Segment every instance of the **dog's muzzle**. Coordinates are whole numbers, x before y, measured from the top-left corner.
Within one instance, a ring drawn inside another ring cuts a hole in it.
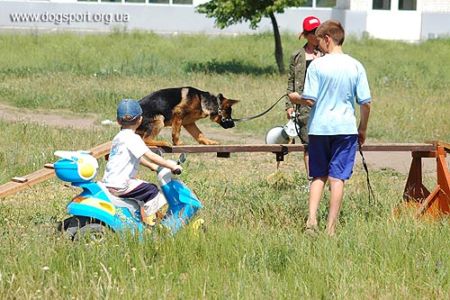
[[[224,119],[222,118],[220,122],[220,124],[224,129],[233,128],[235,125],[234,121],[230,118],[231,119]]]

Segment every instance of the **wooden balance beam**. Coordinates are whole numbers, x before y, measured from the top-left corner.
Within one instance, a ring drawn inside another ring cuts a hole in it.
[[[418,207],[417,217],[429,211],[437,211],[440,213],[450,213],[449,205],[450,203],[450,177],[445,158],[447,152],[450,152],[450,144],[441,142],[431,142],[429,143],[403,143],[369,144],[363,146],[362,151],[395,152],[411,152],[412,156],[412,161],[404,192],[404,199],[409,203],[415,203]],[[258,152],[275,153],[277,161],[282,161],[287,154],[291,152],[302,152],[304,149],[303,145],[297,144],[270,145],[260,144],[243,145],[239,144],[237,145],[187,145],[157,148],[158,147],[149,147],[153,150],[159,150],[165,153],[216,153],[218,157],[229,157],[231,153],[252,152]],[[0,198],[16,193],[33,185],[42,182],[55,176],[52,164],[46,164],[44,168],[28,175],[21,177],[14,177],[12,181],[0,186]],[[422,170],[421,159],[424,157],[432,157],[437,159],[437,185],[434,190],[430,193],[422,182]],[[97,146],[89,150],[90,154],[97,158],[108,156],[112,142],[108,142]]]
[[[170,153],[223,153],[228,154],[238,152],[264,152],[281,153],[298,152],[304,150],[304,146],[300,144],[275,144],[271,145],[263,144],[255,144],[243,145],[239,144],[237,145],[186,145],[160,148],[163,152]],[[388,144],[369,144],[362,147],[362,151],[381,151],[385,152],[388,151],[414,152],[421,151],[426,152],[435,150],[435,145],[432,143],[390,143]]]

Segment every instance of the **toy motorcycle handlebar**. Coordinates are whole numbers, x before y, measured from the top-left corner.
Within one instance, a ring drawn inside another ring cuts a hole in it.
[[[187,158],[187,157],[186,153],[181,153],[179,156],[178,161],[177,159],[177,164],[180,165],[184,163],[185,163],[185,162]]]
[[[187,154],[184,153],[180,154],[179,158],[175,161],[177,165],[179,165],[183,164],[186,160],[186,155]],[[173,171],[170,172],[175,175],[178,175],[182,174],[182,169],[177,169]],[[160,173],[164,168],[165,167],[158,166],[158,168],[156,170],[157,173]]]
[[[178,164],[176,165],[180,165],[183,164],[186,160],[186,155],[185,153],[181,153],[179,157],[176,162]],[[177,169],[171,172],[176,175],[180,175],[182,172],[182,170],[181,169]]]
[[[182,171],[181,169],[177,169],[171,172],[175,175],[179,175],[183,172]]]

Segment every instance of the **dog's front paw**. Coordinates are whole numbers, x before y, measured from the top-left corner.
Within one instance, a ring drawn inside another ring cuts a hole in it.
[[[174,146],[180,146],[184,144],[181,140],[176,141],[178,142],[174,142]]]
[[[197,141],[201,144],[208,145],[217,145],[220,143],[218,142],[217,141],[205,138],[202,139],[200,139]]]
[[[147,146],[166,147],[170,147],[172,146],[169,142],[157,140],[148,140],[144,141]]]
[[[160,146],[163,147],[171,147],[172,146],[169,142],[163,141],[162,140]]]

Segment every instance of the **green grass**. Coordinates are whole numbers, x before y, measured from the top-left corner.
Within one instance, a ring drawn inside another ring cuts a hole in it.
[[[275,170],[274,154],[242,154],[219,160],[212,154],[190,155],[182,179],[195,190],[205,207],[200,214],[206,220],[208,231],[197,236],[185,230],[173,238],[145,239],[142,243],[131,237],[121,238],[111,234],[103,244],[71,243],[53,231],[53,224],[65,217],[65,204],[78,192],[64,186],[63,182],[53,179],[0,201],[0,298],[5,299],[55,298],[160,299],[189,298],[224,299],[321,298],[448,299],[450,295],[450,245],[448,220],[433,222],[417,220],[406,214],[394,218],[392,211],[401,200],[406,176],[389,169],[371,171],[371,180],[378,202],[369,204],[364,172],[359,164],[348,183],[337,238],[330,238],[322,234],[313,240],[301,233],[307,211],[307,186],[300,154],[291,154],[286,157],[276,184],[267,179]],[[189,36],[164,37],[141,33],[115,33],[108,35],[0,35],[0,103],[25,108],[95,114],[100,118],[114,118],[116,103],[123,97],[139,98],[156,89],[172,86],[190,85],[241,100],[234,110],[235,118],[261,112],[285,92],[286,75],[277,75],[273,55],[273,41],[270,35],[229,37]],[[366,66],[374,100],[369,132],[369,142],[421,142],[434,139],[450,140],[449,125],[450,101],[447,86],[450,81],[450,67],[446,57],[450,50],[449,40],[435,40],[415,45],[396,42],[349,39],[343,48]],[[106,127],[90,130],[61,129],[31,124],[0,122],[0,184],[14,176],[25,175],[54,160],[53,151],[87,149],[111,139],[116,130]],[[263,118],[238,125],[237,131],[261,139],[269,128],[285,122],[282,104]],[[293,36],[284,35],[283,40],[286,58],[300,44]],[[324,200],[320,208],[320,221],[322,228],[326,222],[327,206]],[[154,175],[141,169],[140,177],[155,182]],[[435,178],[425,176],[425,184],[431,188]],[[199,127],[216,126],[205,120]],[[100,159],[101,167],[98,177],[102,175],[104,161]],[[323,199],[330,197],[327,190]]]
[[[0,101],[19,107],[55,109],[65,109],[77,112],[93,112],[104,118],[113,118],[116,104],[121,98],[128,97],[140,98],[157,89],[168,87],[188,85],[216,93],[222,92],[227,97],[242,100],[234,109],[236,117],[253,115],[264,110],[285,93],[287,77],[276,73],[271,34],[247,35],[235,37],[211,37],[202,35],[167,37],[136,32],[131,34],[115,33],[101,36],[64,34],[54,35],[0,35]],[[367,39],[361,40],[349,39],[344,46],[345,51],[361,61],[366,67],[373,96],[373,111],[370,123],[369,141],[422,142],[426,140],[450,140],[449,130],[450,120],[445,112],[450,111],[450,101],[446,86],[450,81],[450,63],[445,59],[450,50],[447,40],[433,40],[418,44],[411,44]],[[276,109],[263,118],[239,125],[239,131],[253,133],[262,137],[275,124],[284,124],[283,104],[279,104]],[[284,35],[283,39],[286,65],[290,54],[301,44],[294,36]]]
[[[1,247],[0,252],[0,294],[5,298],[32,298],[41,296],[45,298],[139,298],[145,295],[151,298],[285,298],[300,297],[327,298],[447,298],[450,284],[448,274],[450,268],[449,241],[445,238],[450,232],[447,221],[433,222],[416,221],[409,215],[394,218],[391,212],[400,199],[405,177],[390,170],[372,172],[372,182],[377,193],[378,204],[369,204],[364,183],[364,172],[358,167],[348,186],[338,237],[331,239],[324,235],[312,239],[300,233],[306,214],[307,194],[304,189],[303,170],[292,172],[300,163],[299,156],[290,156],[283,166],[286,181],[278,187],[268,184],[266,178],[274,169],[273,157],[269,155],[254,155],[240,154],[226,160],[219,160],[203,155],[191,155],[183,179],[188,185],[194,188],[205,206],[200,215],[207,220],[207,231],[196,236],[187,231],[182,232],[174,238],[138,241],[132,238],[122,238],[112,235],[102,244],[71,243],[50,230],[54,222],[64,217],[64,204],[76,193],[55,179],[0,202]],[[324,202],[321,207],[321,224],[325,224],[326,206]],[[140,172],[143,178],[152,180],[151,174]]]

